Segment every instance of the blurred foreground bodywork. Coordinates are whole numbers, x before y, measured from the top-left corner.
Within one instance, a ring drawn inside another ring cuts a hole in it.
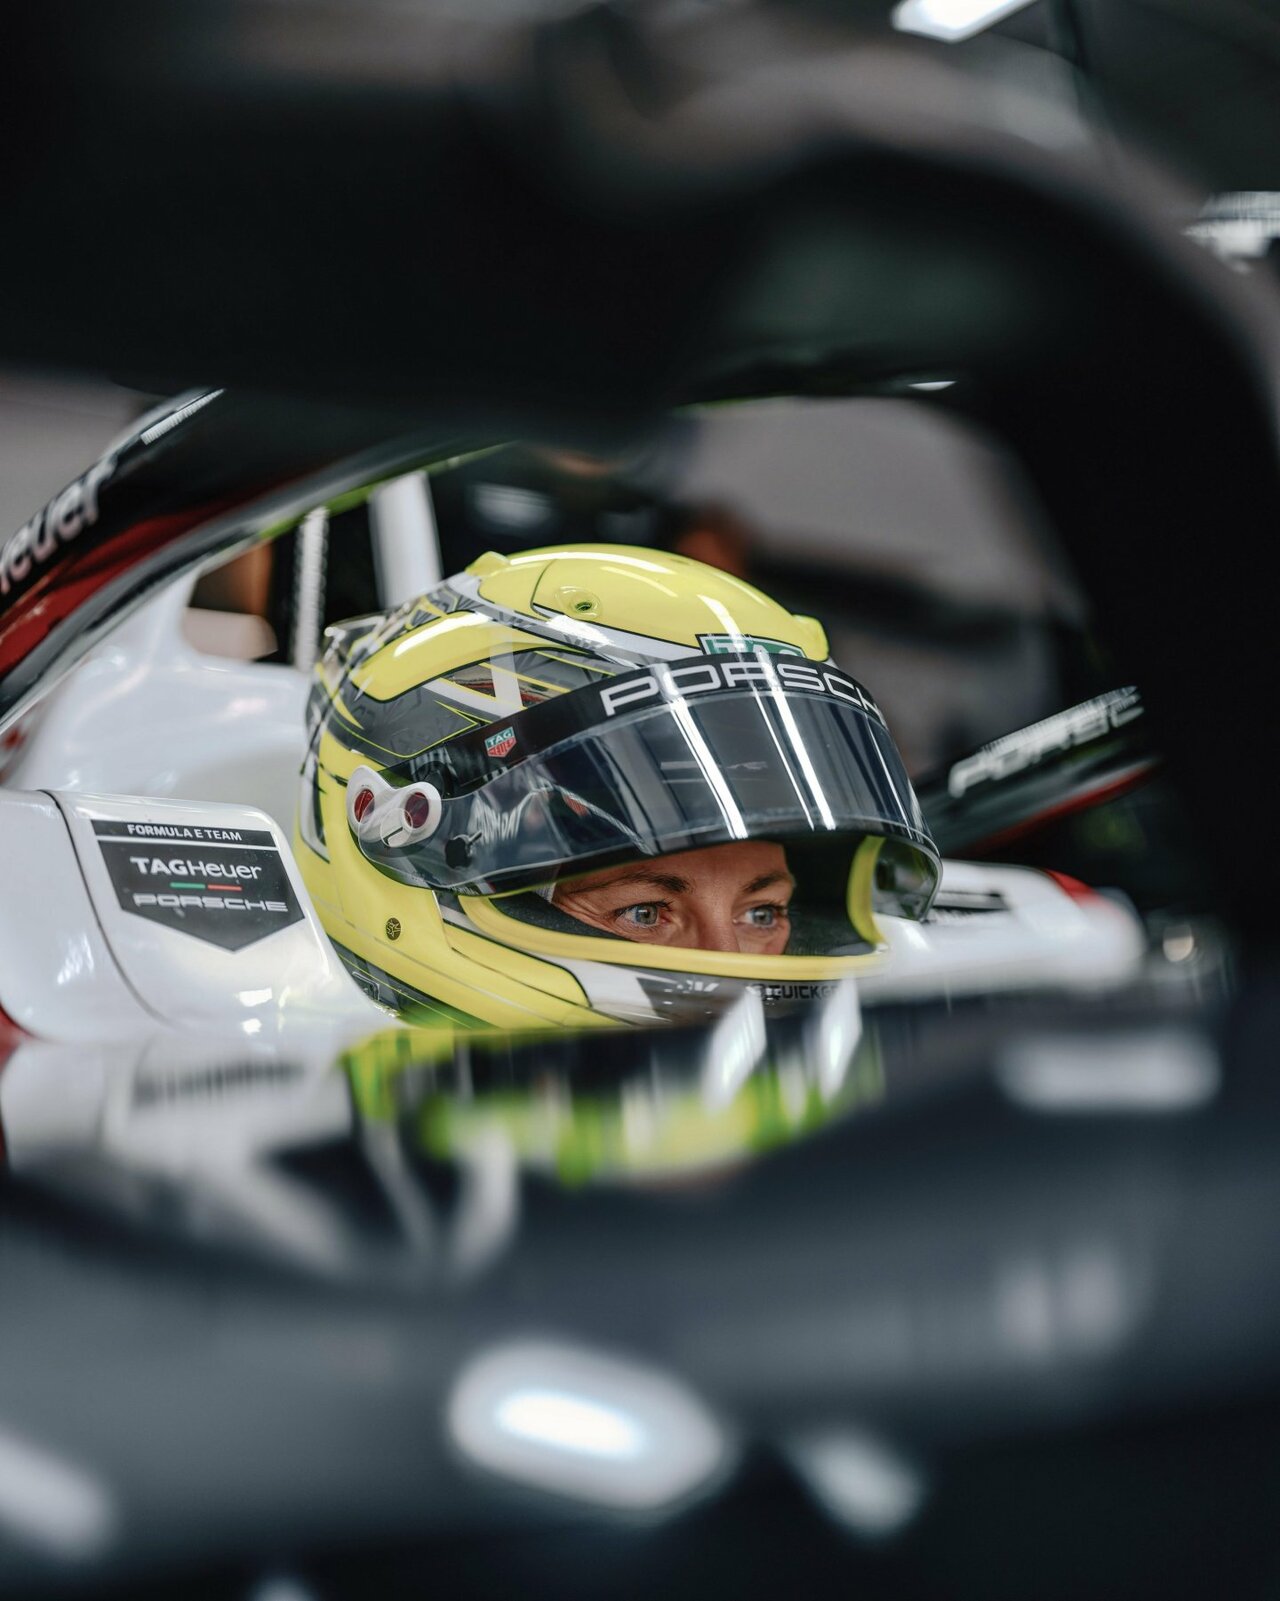
[[[292,1085],[316,1119],[289,1151],[238,1107],[225,1150],[198,1114],[176,1139],[165,1106],[234,1104],[255,1091],[243,1064],[128,1063],[85,1092],[84,1119],[3,1193],[0,1349],[0,1567],[10,1588],[266,1594],[269,1581],[324,1595],[420,1593],[427,1574],[466,1593],[692,1593],[709,1587],[992,1596],[1273,1592],[1280,1267],[1275,1245],[1274,920],[1280,859],[1224,823],[1223,803],[1265,806],[1268,750],[1255,721],[1276,676],[1269,615],[1276,587],[1275,306],[1173,233],[1146,187],[1033,120],[1001,120],[939,59],[863,56],[775,10],[740,9],[656,39],[614,12],[467,37],[479,53],[443,83],[440,26],[407,13],[384,35],[347,13],[199,7],[179,24],[148,7],[51,7],[33,27],[9,118],[49,133],[6,197],[18,236],[43,240],[87,170],[111,175],[83,198],[83,233],[123,239],[90,275],[73,253],[7,252],[8,354],[99,369],[128,359],[166,383],[241,384],[294,397],[259,405],[260,497],[220,507],[218,400],[153,441],[110,545],[74,535],[76,606],[21,606],[28,568],[0,603],[0,693],[14,712],[147,582],[274,527],[377,473],[515,432],[600,436],[673,400],[866,385],[963,368],[984,421],[1016,450],[1084,579],[1203,848],[1214,905],[1240,946],[1238,993],[1187,983],[1071,1003],[1018,996],[867,1009],[799,1021],[793,1074],[745,1013],[731,1034],[582,1043],[452,1047],[445,1061],[348,1059],[345,1072],[259,1074],[265,1102]],[[585,1183],[645,1144],[701,1151],[716,1186]],[[327,235],[327,272],[280,273],[353,182],[390,231]],[[219,1183],[228,1207],[292,1221],[287,1249],[220,1227]],[[201,458],[212,463],[202,512],[164,531]],[[808,1141],[732,1166],[728,1149],[768,1143],[794,1114]],[[48,60],[62,61],[60,118],[40,118]],[[407,420],[346,409],[404,399]],[[824,1100],[822,1062],[849,1064]],[[28,1155],[13,1117],[10,1162]],[[299,1273],[297,1239],[320,1253]]]
[[[95,192],[110,211],[90,233],[120,240],[92,279],[64,285],[49,262],[33,284],[24,256],[10,257],[8,353],[96,368],[130,363],[159,385],[235,383],[292,399],[263,406],[242,446],[215,443],[217,400],[171,430],[157,492],[185,497],[226,450],[264,451],[262,497],[229,520],[202,512],[206,557],[379,470],[361,451],[402,467],[515,433],[608,442],[670,403],[767,392],[866,388],[938,371],[970,374],[969,405],[1016,452],[1087,587],[1128,682],[1140,678],[1150,714],[1235,918],[1263,937],[1275,884],[1258,882],[1211,824],[1220,790],[1250,791],[1256,754],[1236,686],[1265,683],[1277,483],[1269,364],[1275,356],[1274,314],[1262,282],[1241,281],[1169,226],[1173,197],[1111,148],[1104,162],[1084,125],[1046,124],[1034,100],[998,104],[932,51],[860,49],[860,37],[749,9],[663,30],[606,10],[543,25],[463,29],[425,12],[371,32],[342,10],[291,17],[248,4],[166,16],[145,6],[51,8],[27,37],[34,52],[65,19],[66,119],[10,198],[15,231],[40,236],[24,219],[107,161],[114,181]],[[33,606],[22,642],[0,653],[0,697],[10,710],[89,637]],[[340,206],[357,180],[361,209],[381,219],[377,249],[353,228],[327,234],[324,274],[289,271],[307,221]],[[98,576],[77,625],[124,605],[163,560],[153,546],[135,573]],[[1221,571],[1252,574],[1225,609],[1204,606],[1202,539],[1210,528]],[[1196,756],[1184,755],[1176,732],[1199,707]],[[262,150],[284,177],[263,189]],[[234,90],[240,115],[229,128],[222,108]],[[7,596],[0,637],[17,621]]]

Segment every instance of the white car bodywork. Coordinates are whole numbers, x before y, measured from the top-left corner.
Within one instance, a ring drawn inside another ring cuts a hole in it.
[[[183,638],[182,621],[193,585],[188,580],[167,589],[97,647],[26,719],[21,741],[4,771],[5,788],[187,798],[248,804],[265,810],[287,834],[292,828],[303,748],[307,677],[288,666],[230,659],[198,652]]]

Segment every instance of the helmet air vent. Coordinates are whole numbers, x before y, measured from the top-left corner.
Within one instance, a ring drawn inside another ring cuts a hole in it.
[[[430,819],[431,807],[429,798],[419,789],[415,788],[407,795],[402,804],[402,811],[405,824],[409,829],[416,830],[422,829]]]
[[[395,847],[413,845],[431,836],[439,824],[443,810],[441,792],[431,783],[419,782],[406,787],[393,786],[371,768],[361,765],[352,773],[347,785],[347,808],[350,827],[360,841]]]

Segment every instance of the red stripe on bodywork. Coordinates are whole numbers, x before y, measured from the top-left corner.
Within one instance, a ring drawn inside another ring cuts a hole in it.
[[[43,573],[0,619],[0,677],[7,673],[96,592],[145,559],[207,521],[245,502],[243,494],[145,520],[98,543],[68,549],[65,559]]]
[[[1028,818],[964,847],[965,853],[997,849],[1022,838],[1054,821],[1104,803],[1138,787],[1154,773],[1159,764],[1155,759],[1140,764],[1121,775],[1094,788],[1068,798]]]

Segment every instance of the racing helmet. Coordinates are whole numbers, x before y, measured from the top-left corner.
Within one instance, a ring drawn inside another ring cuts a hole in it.
[[[864,687],[830,661],[825,631],[815,619],[793,614],[748,584],[691,559],[639,547],[570,545],[505,556],[490,553],[409,605],[331,628],[309,699],[296,848],[319,917],[351,973],[381,1003],[423,1021],[508,1028],[694,1020],[716,1014],[750,988],[769,1006],[811,999],[879,957],[881,915],[920,919],[929,911],[941,871],[937,853],[884,718]],[[569,916],[555,897],[581,874],[742,840],[776,842],[793,881],[785,949],[776,956],[640,942]]]

